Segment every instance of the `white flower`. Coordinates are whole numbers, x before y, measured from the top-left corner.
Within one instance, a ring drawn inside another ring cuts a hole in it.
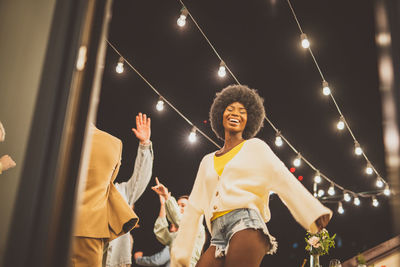
[[[312,246],[316,248],[318,248],[320,246],[319,242],[320,238],[316,236],[312,236],[309,240],[308,238],[308,243]]]

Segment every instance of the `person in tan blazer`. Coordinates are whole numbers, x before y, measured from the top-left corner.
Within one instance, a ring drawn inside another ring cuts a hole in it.
[[[77,209],[77,219],[73,239],[71,265],[74,267],[98,267],[102,266],[103,254],[103,249],[108,242],[128,232],[135,227],[138,221],[138,217],[120,194],[113,183],[118,173],[121,162],[122,144],[121,140],[105,132],[98,129],[93,124],[91,127],[92,140],[90,157],[86,181],[86,185],[81,202]],[[150,137],[150,119],[144,114],[139,113],[137,117],[137,129],[131,129],[139,139],[144,142],[149,140],[143,140],[147,133]]]

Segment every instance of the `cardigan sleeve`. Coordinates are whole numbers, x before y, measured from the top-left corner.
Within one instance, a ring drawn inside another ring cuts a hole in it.
[[[264,171],[266,175],[272,191],[276,193],[287,207],[297,222],[307,230],[315,232],[316,228],[314,223],[320,216],[328,214],[331,219],[332,215],[332,211],[320,203],[296,178],[287,168],[281,160],[277,157],[266,143],[260,140],[260,145],[257,144],[256,149],[256,153],[257,157],[261,157],[264,163]]]
[[[186,267],[190,266],[190,261],[195,245],[197,234],[198,236],[199,226],[202,221],[204,211],[202,203],[204,192],[204,157],[199,168],[193,188],[189,198],[188,204],[185,209],[179,228],[176,239],[173,243],[171,250],[171,267]]]

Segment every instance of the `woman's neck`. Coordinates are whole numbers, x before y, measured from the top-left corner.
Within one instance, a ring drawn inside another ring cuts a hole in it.
[[[239,133],[235,133],[233,134],[229,133],[225,133],[225,139],[224,146],[219,150],[217,154],[220,155],[224,154],[226,153],[239,144],[244,141],[243,137],[241,132]]]

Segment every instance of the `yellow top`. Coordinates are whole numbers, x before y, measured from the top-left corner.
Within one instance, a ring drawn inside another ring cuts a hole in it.
[[[220,177],[222,173],[226,164],[240,151],[245,141],[243,141],[243,142],[233,148],[222,156],[218,156],[214,155],[214,168],[218,175]],[[232,211],[233,210],[226,210],[228,211],[215,212],[212,217],[211,220],[212,221],[219,217],[220,217]]]

